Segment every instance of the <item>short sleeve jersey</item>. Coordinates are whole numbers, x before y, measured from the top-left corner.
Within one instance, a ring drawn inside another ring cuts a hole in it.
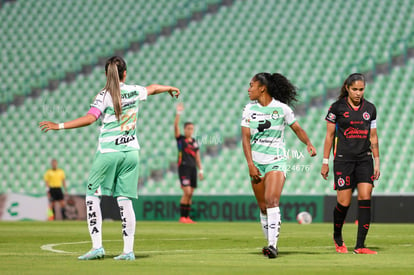
[[[186,140],[185,136],[181,135],[180,136],[176,138],[178,151],[178,166],[182,166],[182,165],[190,167],[196,167],[196,154],[199,149],[199,145],[198,144],[194,138],[191,138],[191,140]]]
[[[47,183],[50,188],[58,188],[62,187],[63,180],[65,179],[65,174],[63,170],[59,168],[55,169],[57,170],[51,169],[47,170],[45,174],[44,175],[44,181],[47,182]]]
[[[138,102],[146,99],[148,94],[146,88],[138,85],[127,85],[121,82],[121,99],[122,111],[119,122],[116,117],[111,95],[106,91],[101,91],[96,97],[91,106],[100,110],[101,114],[102,126],[100,130],[98,150],[102,153],[139,150],[139,145],[136,134],[136,127],[138,111]]]
[[[286,125],[292,125],[296,120],[292,109],[287,105],[277,100],[273,99],[267,106],[262,106],[257,102],[253,102],[246,105],[243,111],[241,126],[244,127],[250,128],[251,137],[250,141],[253,161],[260,164],[267,164],[282,160],[286,160],[285,140],[284,133]]]
[[[330,106],[328,113],[325,118],[328,122],[336,124],[334,147],[333,151],[335,160],[357,160],[366,157],[371,156],[372,152],[371,151],[370,134],[371,128],[376,128],[376,109],[374,105],[367,100],[363,99],[358,109],[355,109],[348,104],[347,98],[341,98]]]

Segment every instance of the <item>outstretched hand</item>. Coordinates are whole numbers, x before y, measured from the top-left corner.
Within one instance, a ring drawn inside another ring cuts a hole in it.
[[[168,92],[171,96],[172,97],[178,98],[180,94],[180,90],[177,88],[173,88],[175,89],[170,89]]]
[[[43,121],[39,123],[39,128],[41,128],[41,131],[46,132],[50,130],[59,130],[59,125],[56,123],[48,121]]]
[[[176,107],[176,112],[178,113],[182,113],[184,110],[184,104],[181,102],[179,102]]]

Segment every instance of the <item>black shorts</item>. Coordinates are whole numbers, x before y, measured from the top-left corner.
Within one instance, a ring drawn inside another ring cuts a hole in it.
[[[60,201],[64,199],[64,196],[61,188],[50,188],[49,190],[50,196],[51,201]]]
[[[186,166],[181,165],[178,169],[179,179],[180,179],[181,187],[192,186],[190,187],[197,188],[197,171],[196,167],[192,167]]]
[[[334,190],[356,189],[358,183],[365,182],[374,184],[374,177],[373,173],[374,171],[373,162],[373,158],[366,158],[366,159],[355,161],[334,161],[334,175],[335,181],[334,186]]]

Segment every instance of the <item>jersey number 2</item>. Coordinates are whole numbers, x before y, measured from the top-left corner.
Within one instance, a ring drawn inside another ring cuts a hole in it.
[[[136,113],[134,113],[131,115],[126,114],[121,116],[121,131],[128,131],[135,128],[136,120],[137,122],[137,117]]]

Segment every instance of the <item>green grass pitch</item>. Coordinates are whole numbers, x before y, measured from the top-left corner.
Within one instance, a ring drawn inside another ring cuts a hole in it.
[[[91,245],[85,222],[69,222],[0,222],[0,274],[164,274],[341,274],[414,274],[414,224],[372,224],[366,243],[368,247],[378,251],[379,255],[369,255],[339,254],[335,253],[331,235],[332,225],[324,223],[301,225],[293,223],[283,223],[279,243],[280,256],[276,259],[268,259],[261,255],[261,248],[265,243],[259,223],[221,222],[200,222],[196,224],[180,224],[176,222],[137,222],[137,230],[135,240],[136,262],[119,262],[111,259],[122,251],[121,222],[105,221],[103,225],[103,242],[107,254],[104,260],[80,261],[76,257],[88,251]],[[352,249],[355,242],[357,225],[352,224],[344,224],[344,239],[349,249]]]

